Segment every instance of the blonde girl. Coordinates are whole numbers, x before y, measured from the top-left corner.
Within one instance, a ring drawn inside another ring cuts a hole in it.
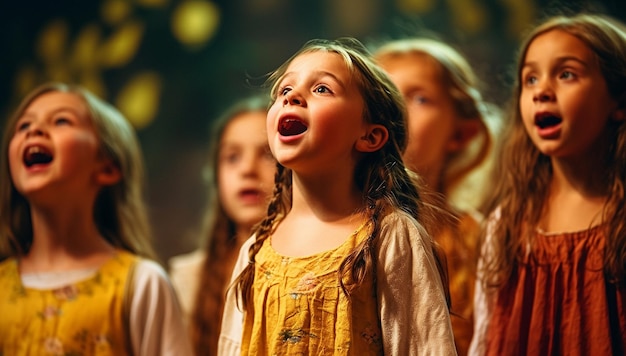
[[[10,257],[0,264],[0,353],[8,355],[47,354],[156,355],[190,353],[177,300],[163,269],[154,262],[146,211],[142,194],[143,171],[140,147],[132,127],[117,110],[81,87],[57,83],[39,86],[24,99],[6,125],[2,144],[0,206],[0,254]]]
[[[505,354],[623,355],[626,351],[626,206],[624,196],[626,173],[626,34],[623,25],[606,16],[590,14],[559,16],[548,19],[533,30],[522,44],[517,69],[511,127],[499,162],[502,166],[501,178],[495,187],[495,195],[479,266],[475,309],[476,327],[471,349],[472,354],[500,355]]]
[[[460,355],[466,355],[472,335],[473,325],[473,294],[477,251],[482,215],[477,211],[488,182],[491,163],[492,131],[497,127],[498,109],[484,101],[478,87],[478,80],[468,61],[456,50],[444,42],[427,38],[406,38],[383,43],[373,52],[377,63],[385,70],[404,97],[408,113],[408,144],[403,154],[407,167],[422,176],[427,185],[445,196],[458,220],[441,230],[434,238],[446,254],[450,276],[452,323],[457,350]]]
[[[374,64],[368,51],[357,40],[347,38],[334,41],[314,40],[308,42],[271,76],[273,103],[267,115],[267,128],[270,147],[279,164],[274,194],[266,217],[255,231],[255,235],[243,246],[235,270],[235,287],[229,290],[220,340],[220,353],[249,355],[300,354],[372,355],[455,354],[446,295],[442,282],[443,266],[436,253],[434,244],[421,223],[439,217],[420,198],[420,188],[404,166],[401,154],[406,145],[405,107],[398,91],[381,69]],[[237,299],[244,312],[242,333],[241,314],[237,314]]]
[[[276,163],[268,147],[265,121],[269,99],[265,94],[239,100],[230,107],[213,123],[207,164],[204,170],[208,199],[201,235],[204,239],[203,246],[191,253],[175,257],[170,260],[172,282],[179,296],[188,323],[193,345],[196,355],[216,355],[217,346],[226,290],[240,247],[251,235],[252,227],[265,216],[273,188]]]

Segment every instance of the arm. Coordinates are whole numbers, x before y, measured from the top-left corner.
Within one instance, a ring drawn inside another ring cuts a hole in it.
[[[421,226],[411,217],[403,213],[394,213],[385,217],[382,222],[377,255],[377,293],[383,337],[384,354],[389,355],[457,355],[449,315],[441,282],[431,248],[428,242],[429,237]]]
[[[255,240],[255,236],[252,236],[244,243],[240,249],[238,258],[234,267],[231,277],[231,281],[227,293],[218,344],[218,356],[231,356],[240,355],[241,341],[243,330],[244,311],[240,310],[237,304],[237,296],[233,287],[233,283],[248,264],[248,252],[250,247]]]
[[[140,260],[136,267],[134,278],[134,290],[131,303],[130,314],[130,332],[133,354],[146,356],[165,355],[193,355],[192,349],[189,337],[183,322],[182,312],[174,290],[163,268],[155,262],[147,260]]]

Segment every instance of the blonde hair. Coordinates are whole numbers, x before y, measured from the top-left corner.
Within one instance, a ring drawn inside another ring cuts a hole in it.
[[[532,232],[540,219],[552,172],[550,158],[539,151],[527,134],[519,111],[521,87],[521,70],[527,50],[535,38],[544,33],[555,30],[563,31],[581,40],[594,53],[611,96],[620,102],[622,110],[626,104],[626,31],[623,25],[609,17],[595,14],[582,14],[573,16],[556,16],[550,18],[532,30],[521,45],[517,62],[516,81],[510,109],[510,121],[498,167],[499,179],[495,181],[494,194],[489,204],[490,211],[499,210],[499,218],[494,220],[489,232],[498,238],[493,239],[495,252],[492,256],[486,256],[484,267],[486,286],[498,286],[507,281],[527,246],[532,243]],[[603,222],[608,236],[604,252],[604,269],[613,282],[624,282],[626,278],[626,207],[624,193],[626,178],[626,126],[623,121],[608,120],[613,141],[609,143],[608,156],[599,158],[605,160],[607,188],[609,196],[603,210]]]
[[[93,218],[100,233],[112,245],[145,257],[154,258],[155,254],[151,246],[151,237],[142,189],[144,180],[143,160],[139,143],[134,130],[130,124],[118,110],[80,86],[57,83],[46,83],[36,88],[24,98],[6,124],[3,135],[0,180],[0,255],[11,256],[21,256],[28,253],[33,239],[29,203],[15,188],[11,177],[8,159],[8,148],[17,122],[29,105],[37,98],[46,93],[53,92],[71,93],[82,99],[87,109],[101,144],[101,152],[121,171],[121,180],[114,185],[103,187],[96,198]]]
[[[479,122],[480,132],[465,149],[456,153],[448,159],[444,167],[442,189],[444,194],[448,195],[454,192],[455,188],[460,188],[466,178],[482,165],[484,170],[477,179],[483,183],[491,167],[493,139],[500,125],[499,109],[494,105],[485,101],[479,89],[479,81],[474,71],[464,56],[450,45],[438,40],[427,38],[405,38],[384,43],[374,51],[374,58],[378,61],[391,60],[413,54],[423,55],[432,59],[441,70],[441,79],[454,103],[455,112],[462,120],[475,120]],[[472,203],[458,201],[474,208],[482,205],[482,198],[475,187],[470,187]]]

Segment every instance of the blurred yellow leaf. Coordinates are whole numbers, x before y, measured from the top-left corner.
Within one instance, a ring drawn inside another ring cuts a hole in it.
[[[175,37],[182,43],[192,48],[196,48],[207,43],[210,38],[212,38],[216,31],[220,20],[220,10],[214,3],[206,1],[196,0],[189,0],[180,3],[174,11],[172,18],[172,30]]]
[[[156,73],[147,71],[136,75],[121,89],[117,96],[116,103],[117,108],[125,115],[135,128],[140,129],[149,125],[154,119],[158,111],[161,91],[161,77]]]
[[[63,58],[67,43],[69,30],[68,29],[68,25],[63,20],[57,19],[47,24],[42,30],[36,43],[36,52],[44,62],[50,62],[59,61]]]
[[[96,69],[89,69],[81,72],[80,78],[80,82],[84,87],[88,89],[97,96],[103,98],[107,98],[107,90],[100,71]]]
[[[24,65],[20,68],[19,68],[15,76],[15,82],[14,87],[16,92],[20,98],[24,96],[37,85],[38,79],[38,74],[36,68],[32,65]]]
[[[452,12],[452,20],[455,26],[462,31],[472,35],[477,34],[487,29],[489,19],[487,10],[483,4],[478,2],[475,0],[448,0],[448,4],[451,12]]]
[[[123,25],[105,41],[99,49],[98,56],[102,65],[106,67],[120,67],[125,65],[131,61],[135,55],[139,47],[144,31],[144,25],[138,21],[130,21]]]
[[[126,0],[104,0],[102,4],[100,11],[102,20],[106,23],[110,25],[116,25],[122,22],[128,18],[132,10],[130,2]]]
[[[73,50],[72,50],[70,62],[73,67],[80,68],[91,68],[98,67],[98,48],[101,38],[101,29],[95,24],[89,24],[82,28],[73,44]]]

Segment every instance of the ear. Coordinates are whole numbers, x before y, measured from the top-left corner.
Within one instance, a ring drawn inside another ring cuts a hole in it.
[[[121,180],[122,175],[120,169],[109,160],[107,159],[102,162],[101,165],[96,173],[96,181],[98,185],[104,186],[108,186],[113,185],[117,183]]]
[[[374,152],[378,150],[383,147],[388,140],[388,132],[387,128],[382,125],[376,124],[371,124],[367,127],[367,131],[357,141],[355,145],[356,150],[360,152]]]
[[[482,121],[478,119],[460,119],[456,121],[455,129],[448,142],[446,146],[448,152],[453,153],[458,152],[464,149],[475,136],[480,132],[484,125]]]

